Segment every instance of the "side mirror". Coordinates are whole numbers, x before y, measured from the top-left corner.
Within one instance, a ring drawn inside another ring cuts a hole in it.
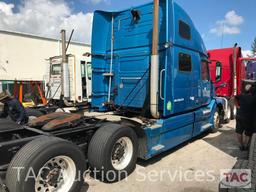
[[[222,88],[226,87],[226,83],[223,83],[219,86]]]
[[[217,88],[222,88],[226,87],[226,83],[224,83],[220,84],[220,85],[215,87],[215,90],[219,89]]]
[[[137,10],[133,9],[132,11],[131,9],[131,13],[133,17],[133,22],[138,22],[140,19],[140,12]]]

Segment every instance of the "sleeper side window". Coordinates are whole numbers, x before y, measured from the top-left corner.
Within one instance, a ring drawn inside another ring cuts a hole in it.
[[[191,40],[191,29],[189,25],[183,21],[181,20],[179,20],[179,35],[183,38],[189,40]]]

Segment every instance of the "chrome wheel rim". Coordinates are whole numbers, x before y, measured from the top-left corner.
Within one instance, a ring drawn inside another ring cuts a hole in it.
[[[62,108],[58,108],[54,111],[57,112],[64,112],[66,111]]]
[[[233,115],[236,116],[237,110],[236,106],[234,105],[233,111]]]
[[[231,119],[231,108],[232,107],[228,106],[227,113],[227,119]]]
[[[74,182],[76,177],[76,166],[74,162],[70,157],[64,156],[58,156],[51,159],[45,163],[45,164],[40,170],[35,182],[35,192],[60,192],[69,191],[73,185]]]
[[[133,145],[131,139],[128,137],[123,137],[119,139],[118,139],[114,146],[112,150],[111,157],[111,162],[114,169],[118,170],[122,170],[126,168],[129,164],[132,159],[133,153]]]
[[[218,112],[215,112],[214,115],[214,128],[217,129],[219,128],[219,123],[220,121]]]

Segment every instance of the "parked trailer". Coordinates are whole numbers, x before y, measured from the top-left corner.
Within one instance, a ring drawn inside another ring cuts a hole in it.
[[[68,47],[73,34],[74,30],[73,30],[69,39],[68,44],[66,44],[66,31],[61,29],[62,52],[62,56],[54,56],[49,59],[48,69],[45,76],[47,88],[47,95],[48,103],[54,104],[58,106],[74,107],[84,105],[88,105],[91,99],[91,57],[85,57],[81,58],[71,54],[67,54]]]
[[[210,80],[206,49],[200,35],[189,17],[182,8],[170,0],[155,0],[155,2],[118,12],[110,12],[98,11],[94,12],[92,44],[92,107],[95,112],[87,112],[84,117],[51,114],[35,119],[38,124],[33,124],[29,127],[23,127],[1,131],[0,136],[0,151],[3,156],[0,161],[1,169],[4,173],[7,168],[6,181],[6,186],[11,192],[46,191],[54,190],[58,192],[71,191],[78,191],[82,184],[82,173],[87,169],[86,158],[91,169],[101,174],[101,178],[112,182],[124,178],[134,170],[137,158],[149,159],[182,143],[208,130],[215,132],[218,128],[219,118],[214,97],[214,90]],[[34,171],[36,179],[26,180],[26,176],[31,167]]]
[[[65,86],[64,89],[65,97],[67,102],[66,103],[67,106],[76,106],[76,104],[80,104],[86,102],[91,102],[91,59],[86,57],[82,58],[77,58],[73,55],[67,55],[68,66],[66,75],[64,73],[65,84],[68,84],[69,86]],[[62,57],[60,56],[56,56],[49,59],[49,70],[47,71],[46,84],[47,84],[46,89],[46,93],[47,99],[53,102],[57,103],[62,100],[61,96],[62,88],[61,84],[62,80],[62,71],[61,73]]]
[[[211,80],[213,81],[216,91],[216,95],[218,96],[217,100],[221,100],[218,103],[218,110],[220,111],[222,120],[229,123],[230,119],[235,119],[236,109],[234,102],[234,96],[241,93],[242,85],[242,81],[247,78],[246,75],[246,67],[245,63],[248,61],[255,61],[255,58],[243,58],[242,56],[241,47],[237,47],[237,43],[233,48],[227,48],[211,50],[208,50],[208,55],[211,62],[210,67]]]

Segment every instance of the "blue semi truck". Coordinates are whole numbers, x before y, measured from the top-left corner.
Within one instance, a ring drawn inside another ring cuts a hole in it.
[[[98,11],[94,13],[92,44],[92,109],[83,116],[62,113],[46,115],[34,120],[27,126],[21,126],[11,129],[11,124],[4,124],[0,130],[0,154],[4,155],[0,158],[0,173],[6,181],[1,184],[2,188],[11,192],[46,191],[55,191],[59,192],[72,191],[79,191],[83,183],[83,173],[88,167],[99,174],[104,174],[100,178],[110,181],[116,181],[125,177],[134,170],[137,158],[148,159],[172,148],[206,131],[218,131],[219,117],[214,96],[214,89],[210,80],[207,53],[203,41],[190,18],[183,9],[171,0],[153,0],[155,2],[118,12],[110,12]],[[26,179],[31,167],[34,172],[35,178]]]
[[[165,151],[209,129],[214,129],[214,116],[218,118],[215,112],[216,102],[214,98],[214,93],[210,79],[207,55],[205,47],[200,35],[196,29],[190,18],[181,7],[171,1],[160,1],[159,7],[159,18],[154,24],[153,4],[151,3],[131,9],[119,12],[110,12],[96,11],[94,15],[92,43],[92,66],[93,70],[92,89],[92,107],[98,111],[115,111],[115,114],[122,114],[126,117],[135,117],[139,116],[146,122],[151,122],[142,127],[141,131],[145,134],[146,140],[147,152],[139,157],[147,159],[163,151]],[[158,42],[153,42],[155,34],[159,38]],[[155,23],[158,26],[156,32],[152,30]],[[154,44],[155,43],[156,51],[154,52]]]

